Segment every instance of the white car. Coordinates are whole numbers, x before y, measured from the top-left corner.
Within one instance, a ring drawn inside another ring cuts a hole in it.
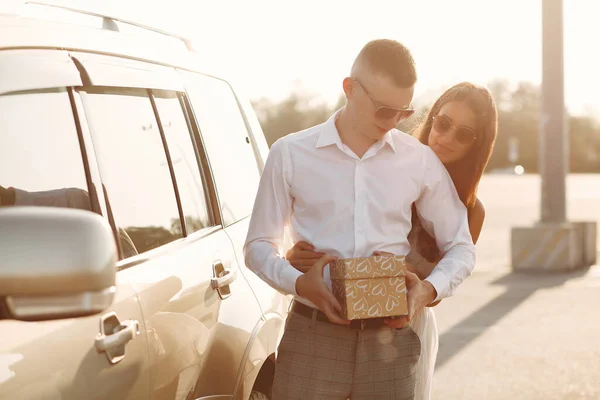
[[[189,50],[187,40],[151,28],[97,12],[52,6],[52,20],[0,14],[0,330],[0,400],[158,399],[267,399],[273,377],[275,352],[282,334],[291,297],[278,293],[245,268],[242,250],[268,146],[250,103],[217,73],[203,70],[202,55]]]

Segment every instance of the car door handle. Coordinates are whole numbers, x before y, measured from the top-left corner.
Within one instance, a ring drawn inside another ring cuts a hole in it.
[[[229,268],[223,268],[222,272],[219,275],[221,276],[211,278],[211,287],[216,290],[231,285],[235,281],[236,277],[236,271]]]
[[[101,317],[101,330],[95,339],[95,346],[98,353],[106,353],[108,359],[111,364],[115,364],[125,358],[125,345],[137,337],[140,333],[139,326],[139,322],[135,320],[126,320],[121,322],[116,315],[116,313],[112,312]]]
[[[231,289],[229,286],[235,281],[236,277],[236,270],[230,268],[226,268],[220,260],[216,260],[213,264],[213,276],[210,282],[212,288],[218,293],[219,297],[223,300],[231,296]]]

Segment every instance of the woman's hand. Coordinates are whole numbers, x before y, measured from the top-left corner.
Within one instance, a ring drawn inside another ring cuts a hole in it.
[[[286,258],[291,264],[295,268],[304,273],[308,272],[312,267],[315,263],[318,260],[326,254],[314,251],[314,246],[310,244],[305,241],[298,241],[286,254]]]

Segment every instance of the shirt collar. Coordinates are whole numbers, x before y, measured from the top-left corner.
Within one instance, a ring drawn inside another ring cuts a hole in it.
[[[384,142],[388,144],[393,151],[396,152],[395,145],[392,135],[392,131],[394,130],[389,130],[385,135],[383,139]]]
[[[320,148],[329,146],[334,144],[341,148],[342,147],[342,143],[335,123],[340,114],[342,109],[340,109],[333,114],[323,125],[315,148]]]
[[[333,145],[337,145],[341,149],[343,148],[343,144],[340,137],[335,123],[341,112],[343,108],[337,111],[323,124],[319,138],[316,144],[316,148],[320,148],[329,146]],[[394,152],[396,151],[394,141],[392,135],[392,131],[388,131],[385,135],[382,140],[383,144],[387,143]],[[379,147],[380,149],[383,145]]]

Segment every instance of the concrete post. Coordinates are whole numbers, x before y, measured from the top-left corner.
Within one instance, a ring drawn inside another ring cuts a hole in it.
[[[542,184],[541,213],[541,223],[559,223],[566,222],[566,195],[565,184],[568,167],[568,154],[567,125],[565,116],[564,97],[563,25],[563,0],[542,0],[542,102],[540,124],[540,171]]]
[[[590,266],[596,262],[596,222],[581,221],[573,223],[567,222],[566,207],[566,179],[568,168],[568,153],[567,127],[564,103],[563,21],[563,0],[542,0],[542,103],[540,123],[540,170],[542,186],[541,195],[541,217],[539,222],[531,227],[513,227],[511,234],[511,251],[512,269],[517,270],[569,270]]]

